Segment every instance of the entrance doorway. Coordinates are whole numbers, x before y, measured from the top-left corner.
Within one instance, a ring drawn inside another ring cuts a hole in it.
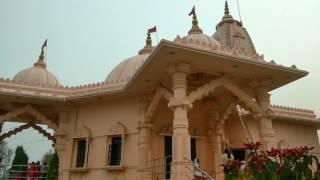
[[[166,179],[170,179],[171,171],[172,154],[172,136],[165,136],[164,139],[164,149],[165,163],[164,161],[165,166],[164,171],[165,169],[165,177]]]
[[[164,150],[165,164],[165,177],[166,179],[170,179],[171,171],[172,153],[172,136],[165,136],[164,139]],[[191,138],[191,157],[190,157],[192,161],[196,158],[197,158],[197,151],[196,140],[195,138]]]

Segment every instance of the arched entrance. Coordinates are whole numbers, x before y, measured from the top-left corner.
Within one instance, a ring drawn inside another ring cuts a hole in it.
[[[12,157],[11,162],[5,162],[1,163],[1,176],[7,179],[26,178],[45,178],[48,170],[48,162],[44,162],[43,158],[46,152],[50,149],[53,151],[52,146],[53,148],[57,140],[54,136],[57,126],[55,122],[51,120],[45,115],[32,106],[28,105],[16,109],[12,111],[8,112],[0,117],[1,126],[2,132],[0,132],[0,143],[6,140],[8,141],[8,146],[12,148],[15,152]],[[21,163],[18,154],[21,155],[21,152],[25,152],[27,160]],[[49,141],[49,143],[43,143],[39,142],[39,138],[42,141]],[[33,145],[30,147],[31,143]],[[43,150],[47,150],[44,152]]]

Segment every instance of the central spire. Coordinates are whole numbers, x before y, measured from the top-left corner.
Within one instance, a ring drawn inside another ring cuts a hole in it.
[[[225,7],[224,11],[225,9],[224,13],[225,15],[229,15],[229,11],[228,2],[227,0],[225,2]]]
[[[195,7],[194,5],[191,11],[188,15],[191,16],[192,14],[192,27],[189,31],[188,34],[202,33],[203,32],[198,25],[197,15],[196,14]]]

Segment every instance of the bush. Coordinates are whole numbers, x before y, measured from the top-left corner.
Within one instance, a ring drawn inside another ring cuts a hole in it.
[[[223,163],[225,176],[227,180],[247,179],[260,180],[320,180],[319,163],[317,157],[314,156],[309,152],[314,148],[305,146],[306,147],[299,147],[288,149],[281,149],[273,148],[269,151],[262,151],[259,149],[261,145],[260,143],[253,143],[249,144],[245,144],[246,149],[249,150],[248,158],[245,163],[245,168],[241,169],[242,163],[235,160],[226,162],[224,165]],[[314,172],[312,169],[313,162],[317,163],[316,164],[317,168]]]

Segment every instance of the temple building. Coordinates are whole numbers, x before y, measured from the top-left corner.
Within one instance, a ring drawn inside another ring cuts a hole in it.
[[[320,150],[317,129],[320,125],[320,121],[312,110],[308,110],[274,105],[270,101],[270,92],[306,76],[308,72],[295,66],[287,67],[279,64],[273,60],[269,61],[257,52],[248,32],[241,22],[232,17],[226,1],[224,14],[220,22],[216,25],[216,31],[208,35],[203,33],[195,11],[191,12],[192,18],[191,29],[184,35],[178,36],[173,40],[161,40],[155,47],[148,32],[145,46],[134,56],[126,59],[116,66],[103,82],[71,87],[61,85],[45,60],[45,54],[43,49],[38,59],[31,68],[20,71],[11,79],[0,79],[0,125],[6,122],[22,122],[26,124],[21,127],[0,135],[0,141],[27,128],[34,128],[54,142],[59,156],[59,180],[99,180],[103,179],[114,180],[150,180],[157,179],[192,180],[195,169],[193,160],[197,158],[200,163],[198,170],[217,180],[223,180],[222,157],[223,149],[231,149],[236,159],[243,160],[246,155],[243,144],[251,141],[263,143],[263,149],[274,147],[284,148],[307,145],[315,147],[313,153],[320,156]],[[38,124],[44,124],[55,131],[53,137],[44,131]]]

